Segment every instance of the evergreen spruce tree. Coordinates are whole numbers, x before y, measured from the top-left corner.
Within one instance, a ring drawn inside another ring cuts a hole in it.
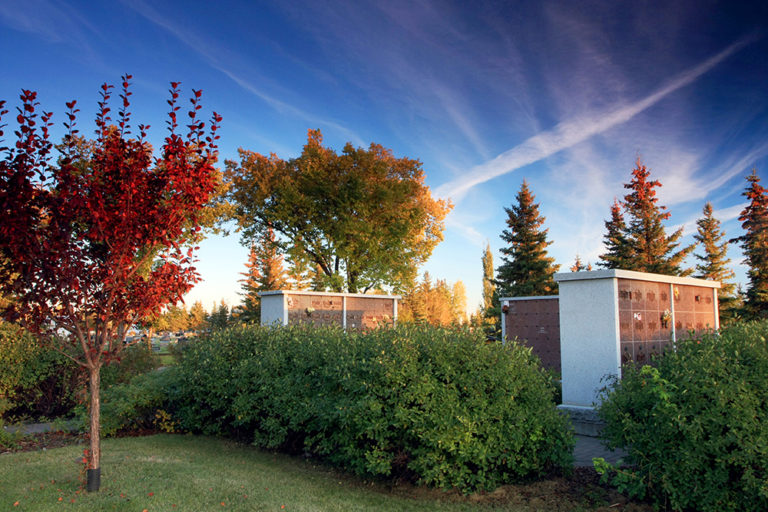
[[[289,266],[287,273],[287,286],[292,290],[305,290],[312,287],[312,280],[313,276],[311,260],[305,252],[301,251],[300,247],[294,246],[287,254],[287,259]],[[299,245],[302,240],[299,238]]]
[[[246,264],[247,271],[240,274],[245,277],[240,281],[243,299],[238,315],[238,320],[244,323],[260,323],[260,299],[257,293],[261,291],[278,290],[285,288],[287,284],[287,278],[283,264],[283,257],[278,252],[274,232],[269,228],[260,238],[256,244],[252,245],[249,255],[249,260]]]
[[[756,319],[763,318],[768,318],[768,190],[760,185],[760,180],[754,168],[752,174],[747,177],[748,185],[743,195],[748,199],[749,203],[741,213],[739,219],[745,232],[742,236],[733,240],[741,243],[746,262],[749,267],[747,274],[749,280],[745,298],[745,312],[748,317]]]
[[[405,323],[409,322],[428,323],[432,325],[443,326],[454,324],[462,324],[466,322],[466,294],[463,282],[458,281],[451,286],[444,279],[438,279],[433,283],[429,273],[425,272],[421,281],[412,286],[404,295],[398,306],[398,315],[399,321]]]
[[[611,207],[611,218],[604,223],[607,231],[603,238],[606,251],[607,252],[599,256],[598,266],[609,269],[631,269],[634,265],[632,254],[632,248],[630,242],[627,238],[627,227],[624,220],[621,204],[618,200],[614,199],[614,203]]]
[[[624,206],[629,219],[626,229],[626,237],[630,243],[632,254],[632,265],[628,270],[683,276],[690,275],[694,269],[682,269],[681,265],[686,256],[694,249],[695,244],[675,251],[683,234],[682,227],[667,237],[662,221],[669,219],[670,213],[666,211],[666,207],[657,205],[656,188],[662,186],[658,180],[649,180],[650,172],[638,159],[636,167],[632,172],[632,180],[623,186],[631,192],[624,197]]]
[[[699,262],[696,266],[696,277],[717,281],[721,282],[721,288],[718,292],[719,311],[722,325],[729,322],[734,316],[737,299],[735,295],[735,284],[729,281],[736,275],[728,266],[730,260],[727,256],[728,241],[724,239],[725,234],[721,229],[721,222],[714,217],[711,203],[707,202],[703,209],[703,217],[697,221],[697,232],[693,237],[703,249],[703,254],[693,254]]]
[[[547,247],[552,244],[547,239],[547,229],[542,229],[545,218],[539,215],[539,205],[534,202],[535,197],[531,192],[526,181],[524,181],[516,197],[517,203],[505,209],[508,216],[507,227],[500,236],[509,245],[501,249],[503,262],[497,269],[496,285],[499,289],[499,295],[513,297],[518,296],[557,295],[557,286],[552,277],[560,266],[554,264],[554,259],[547,256]]]
[[[217,330],[226,328],[230,323],[231,318],[229,308],[223,299],[218,307],[214,303],[210,314],[207,319],[207,322],[211,329]]]
[[[313,291],[327,291],[326,277],[319,265],[315,265],[308,275],[310,283],[310,289]]]
[[[587,262],[585,265],[581,260],[579,255],[577,252],[574,264],[570,267],[569,271],[573,272],[592,271],[593,269],[591,263]]]

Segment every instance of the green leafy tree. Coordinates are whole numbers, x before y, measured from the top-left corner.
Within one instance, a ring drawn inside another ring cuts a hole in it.
[[[737,300],[735,296],[735,284],[729,281],[736,275],[728,266],[731,260],[727,257],[728,241],[724,239],[726,232],[722,231],[720,221],[713,216],[713,209],[711,203],[707,202],[703,209],[703,217],[697,221],[697,232],[693,237],[703,249],[703,254],[693,254],[699,262],[696,266],[696,277],[721,282],[721,287],[718,294],[720,316],[722,320],[732,319]]]
[[[695,245],[678,249],[683,232],[682,227],[667,237],[663,223],[671,216],[666,207],[657,205],[656,188],[662,186],[658,180],[650,180],[650,172],[638,159],[630,183],[623,186],[631,192],[624,196],[624,207],[629,219],[626,228],[625,237],[631,248],[631,258],[627,270],[684,276],[692,274],[693,270],[681,268],[683,261],[693,250]]]
[[[237,315],[239,321],[245,323],[260,323],[260,300],[258,293],[262,291],[278,290],[286,288],[288,282],[283,263],[283,257],[278,251],[277,241],[273,230],[269,229],[259,237],[258,243],[252,245],[249,255],[249,260],[246,264],[247,271],[240,274],[245,277],[241,281],[241,294],[244,298]]]
[[[627,237],[627,228],[622,211],[621,203],[615,199],[611,209],[611,218],[604,223],[607,231],[603,238],[606,251],[604,254],[600,255],[598,265],[604,268],[613,269],[628,269],[634,266],[632,247],[630,242]]]
[[[745,257],[745,261],[749,267],[747,274],[749,281],[745,296],[745,313],[751,318],[768,318],[768,191],[761,185],[757,172],[754,168],[752,172],[747,178],[748,185],[743,195],[748,199],[749,203],[742,211],[739,218],[745,233],[741,236],[732,240],[740,242]]]
[[[418,267],[425,262],[442,238],[443,221],[451,206],[447,201],[433,199],[425,183],[420,161],[404,158],[395,158],[390,150],[373,143],[367,149],[353,147],[349,142],[339,154],[323,145],[320,130],[309,130],[307,143],[299,157],[285,161],[273,154],[268,157],[240,149],[240,163],[227,161],[227,175],[231,184],[230,197],[236,206],[236,215],[246,240],[265,227],[274,229],[281,236],[280,247],[290,254],[303,253],[320,268],[326,279],[325,285],[335,291],[363,292],[385,284],[401,291],[414,281]]]
[[[539,205],[534,202],[535,197],[532,193],[526,181],[524,181],[516,197],[518,203],[509,208],[505,208],[508,218],[506,222],[508,227],[502,233],[500,238],[510,245],[501,249],[503,263],[497,270],[496,282],[500,296],[532,296],[557,294],[557,286],[552,277],[560,266],[554,264],[554,259],[547,255],[547,247],[552,244],[547,239],[547,229],[542,229],[545,219],[539,213]]]

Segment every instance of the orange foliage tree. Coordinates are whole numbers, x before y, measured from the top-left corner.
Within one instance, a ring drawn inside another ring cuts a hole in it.
[[[322,281],[315,286],[336,291],[362,292],[387,285],[399,292],[414,283],[418,267],[427,260],[435,246],[442,240],[443,221],[451,206],[447,201],[433,199],[429,189],[424,183],[424,173],[418,160],[393,157],[391,150],[374,143],[367,148],[356,148],[348,143],[340,154],[322,145],[322,136],[319,130],[309,130],[307,143],[299,157],[285,161],[274,155],[267,156],[240,149],[240,162],[227,161],[227,175],[231,184],[230,193],[243,234],[243,242],[249,244],[265,229],[272,229],[279,237],[278,245],[294,259],[303,257],[311,262],[311,266],[320,269]]]

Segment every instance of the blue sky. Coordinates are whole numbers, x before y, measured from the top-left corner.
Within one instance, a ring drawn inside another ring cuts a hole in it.
[[[744,177],[754,168],[768,182],[768,2],[537,2],[195,2],[64,2],[4,0],[0,5],[0,97],[15,106],[21,88],[37,89],[43,108],[55,112],[54,121],[63,122],[65,101],[79,100],[81,133],[90,133],[100,83],[117,83],[122,73],[134,74],[133,120],[152,125],[149,138],[157,145],[163,139],[168,82],[181,81],[183,90],[202,89],[205,112],[215,109],[222,115],[221,158],[236,158],[238,147],[288,158],[300,153],[308,128],[321,128],[327,144],[340,150],[346,140],[362,146],[374,141],[392,149],[396,155],[421,159],[432,193],[452,200],[456,207],[446,220],[445,238],[424,268],[435,277],[465,281],[472,310],[480,302],[482,251],[487,240],[498,251],[505,218],[503,207],[511,205],[523,179],[530,183],[549,228],[550,254],[566,269],[577,255],[594,263],[602,250],[603,225],[614,197],[620,198],[638,155],[662,184],[659,202],[670,209],[669,230],[684,225],[689,240],[705,201],[711,201],[729,237],[741,234],[737,216],[743,205]],[[210,238],[202,244],[198,267],[204,280],[189,295],[186,301],[203,300],[206,307],[223,298],[236,305],[239,273],[244,270],[246,251],[234,236]],[[729,249],[739,281],[746,280],[739,250]]]

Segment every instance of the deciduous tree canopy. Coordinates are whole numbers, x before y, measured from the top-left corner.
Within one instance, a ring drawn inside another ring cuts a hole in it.
[[[243,243],[249,243],[261,229],[270,228],[277,232],[281,247],[293,256],[303,252],[323,273],[325,286],[335,291],[361,292],[386,284],[398,292],[414,281],[418,268],[442,239],[443,219],[452,206],[446,201],[433,199],[428,187],[424,185],[424,174],[419,161],[406,158],[395,158],[390,150],[372,142],[368,149],[354,147],[348,143],[340,154],[322,145],[322,136],[319,130],[310,130],[307,142],[300,156],[286,161],[274,155],[267,156],[240,149],[240,163],[227,161],[227,176],[232,185],[230,196],[235,205],[238,222],[243,230]]]

